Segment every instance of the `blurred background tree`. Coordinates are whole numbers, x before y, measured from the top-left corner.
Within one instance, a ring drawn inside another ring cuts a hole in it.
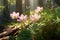
[[[54,0],[55,1],[60,7],[60,0]]]
[[[17,9],[15,10],[21,14],[22,12],[22,0],[16,0],[16,7]]]

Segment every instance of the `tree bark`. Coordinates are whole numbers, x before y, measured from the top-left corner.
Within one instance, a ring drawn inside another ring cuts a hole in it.
[[[42,0],[38,0],[38,2],[39,6],[43,6],[43,4]]]
[[[22,13],[22,0],[16,0],[16,5],[17,13],[18,11],[21,15]]]
[[[60,6],[60,0],[54,0],[56,3],[57,4]]]
[[[9,11],[8,4],[8,0],[3,0],[3,3],[5,7],[3,11],[3,14],[5,18],[4,20],[8,21],[9,17]]]

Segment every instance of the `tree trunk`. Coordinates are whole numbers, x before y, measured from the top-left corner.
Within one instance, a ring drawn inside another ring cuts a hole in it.
[[[43,6],[43,4],[42,0],[38,0],[38,2],[39,6]]]
[[[4,5],[5,7],[3,11],[3,16],[5,21],[8,21],[9,17],[9,13],[8,4],[8,0],[3,0]]]
[[[16,0],[16,5],[17,13],[18,11],[21,15],[22,13],[22,0]]]
[[[56,3],[57,4],[60,6],[60,0],[54,0]]]

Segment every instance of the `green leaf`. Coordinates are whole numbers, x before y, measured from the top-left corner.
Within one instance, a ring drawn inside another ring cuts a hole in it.
[[[17,39],[18,40],[32,40],[32,36],[30,30],[24,29],[18,34]]]
[[[10,35],[9,40],[16,40],[15,37],[16,36]]]

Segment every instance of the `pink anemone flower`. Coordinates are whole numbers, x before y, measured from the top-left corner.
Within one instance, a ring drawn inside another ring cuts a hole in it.
[[[30,16],[31,23],[32,22],[37,21],[42,17],[40,16],[39,15],[35,13],[35,14]]]
[[[35,9],[35,13],[38,13],[43,11],[43,7],[38,7]]]
[[[27,18],[27,15],[20,14],[22,15],[18,17],[20,18],[16,20],[19,22],[22,22],[27,20],[28,16]]]
[[[10,17],[13,19],[17,19],[19,17],[19,13],[14,12],[10,14]]]

